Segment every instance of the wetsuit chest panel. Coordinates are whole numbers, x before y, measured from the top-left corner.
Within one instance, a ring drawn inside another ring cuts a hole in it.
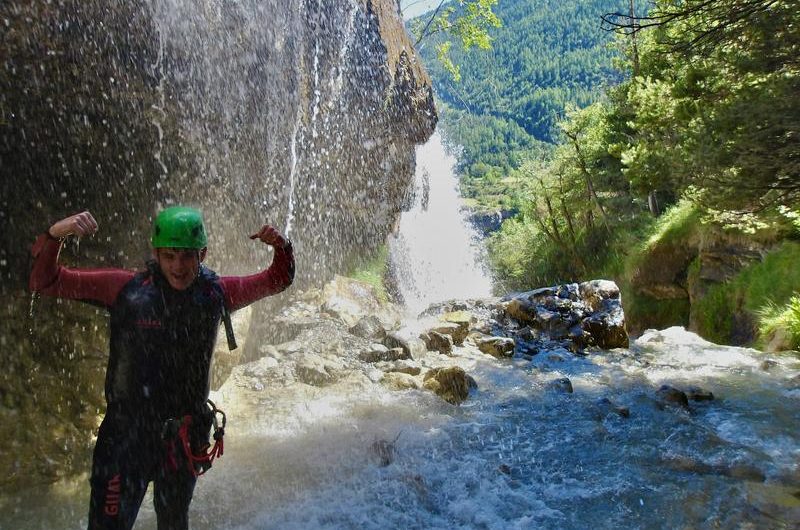
[[[106,392],[109,403],[138,401],[137,409],[150,408],[154,415],[170,417],[188,412],[204,403],[208,392],[210,364],[221,316],[223,297],[215,274],[202,267],[200,277],[192,286],[184,291],[175,291],[155,272],[139,274],[123,288],[112,310],[111,321],[111,355],[106,382]]]

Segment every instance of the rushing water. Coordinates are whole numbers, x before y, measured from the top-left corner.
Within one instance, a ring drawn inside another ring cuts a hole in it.
[[[412,315],[418,314],[433,303],[449,299],[481,298],[491,294],[491,280],[481,264],[481,243],[475,230],[470,227],[458,188],[458,181],[454,171],[456,158],[447,152],[438,133],[434,133],[425,145],[418,147],[413,204],[410,210],[402,214],[397,232],[390,240],[390,259],[403,303]]]
[[[499,361],[469,349],[459,352],[480,387],[461,407],[449,406],[426,391],[389,392],[376,385],[360,392],[325,390],[264,402],[262,411],[228,433],[225,456],[199,483],[191,510],[194,529],[491,528],[796,528],[800,521],[800,382],[800,364],[795,354],[767,355],[752,350],[711,345],[678,328],[647,334],[629,349],[574,357],[565,351],[543,352],[531,359]],[[86,488],[81,484],[73,490],[54,488],[48,495],[24,496],[36,505],[27,507],[22,500],[3,507],[4,528],[81,528],[84,523]],[[695,385],[714,394],[713,401],[691,402],[689,409],[658,406],[654,394],[664,383],[684,389]],[[396,440],[392,463],[382,467],[369,448],[379,439]],[[154,528],[154,515],[148,498],[136,528]],[[570,394],[551,388],[551,380],[568,376],[575,390]],[[601,402],[604,397],[629,411],[629,418],[618,414]]]

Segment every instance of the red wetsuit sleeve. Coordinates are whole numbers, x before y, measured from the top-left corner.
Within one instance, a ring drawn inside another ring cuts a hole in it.
[[[226,305],[231,312],[240,309],[264,297],[278,293],[284,290],[293,282],[295,267],[292,246],[275,248],[273,260],[269,268],[259,273],[248,276],[233,276],[223,277],[219,280],[225,296]]]
[[[43,234],[37,238],[32,249],[33,265],[29,281],[30,290],[49,296],[64,298],[97,302],[107,307],[111,307],[123,286],[132,279],[135,273],[131,271],[119,269],[72,269],[59,265],[58,258],[62,245],[62,241],[53,238],[47,234]]]

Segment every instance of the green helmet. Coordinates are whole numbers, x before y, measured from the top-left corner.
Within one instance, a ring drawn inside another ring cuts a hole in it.
[[[181,206],[176,206],[162,210],[155,219],[151,241],[153,248],[170,248],[201,249],[207,247],[207,237],[202,215],[199,210],[193,208]]]

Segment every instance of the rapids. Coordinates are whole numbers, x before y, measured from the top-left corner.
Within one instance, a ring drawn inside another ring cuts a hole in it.
[[[390,392],[377,385],[340,384],[322,389],[296,384],[270,391],[253,418],[232,417],[223,458],[199,481],[191,511],[194,529],[483,528],[795,528],[800,520],[798,465],[800,458],[800,386],[797,382],[800,366],[796,354],[766,355],[753,350],[712,345],[679,328],[647,333],[627,349],[575,357],[566,352],[543,352],[531,359],[500,361],[467,347],[459,350],[458,362],[474,376],[480,388],[461,407],[451,406],[425,391]],[[25,492],[3,507],[3,529],[83,528],[87,489],[77,483],[55,485],[50,491]],[[663,382],[683,389],[694,385],[714,393],[713,401],[691,402],[689,409],[658,407],[653,395]],[[150,497],[144,502],[136,529],[156,528]],[[378,439],[392,443],[389,466],[376,457],[373,447]],[[551,388],[550,380],[568,376],[575,390],[570,395]],[[233,390],[226,385],[215,397],[235,410]],[[602,406],[602,397],[630,410],[626,418]]]

